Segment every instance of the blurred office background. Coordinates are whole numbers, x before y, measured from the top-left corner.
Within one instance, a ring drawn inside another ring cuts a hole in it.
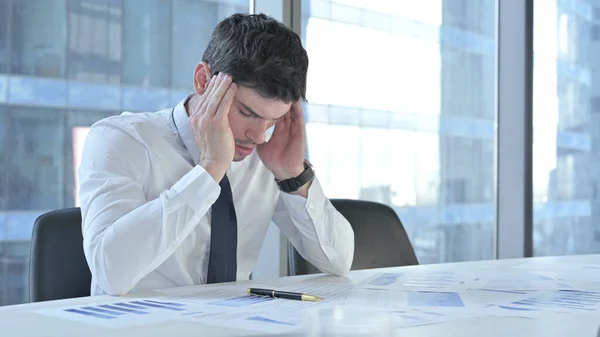
[[[309,157],[329,197],[358,198],[386,203],[394,208],[405,225],[421,263],[452,262],[495,258],[497,168],[495,91],[496,87],[496,0],[302,0],[300,33],[310,56],[306,113]],[[230,13],[250,11],[251,0],[0,0],[0,305],[27,302],[29,243],[33,221],[45,211],[78,205],[76,171],[87,129],[97,120],[125,111],[153,111],[173,106],[191,90],[193,72],[216,24]],[[534,255],[600,253],[600,170],[595,170],[600,155],[600,0],[535,0],[534,41],[533,247]]]

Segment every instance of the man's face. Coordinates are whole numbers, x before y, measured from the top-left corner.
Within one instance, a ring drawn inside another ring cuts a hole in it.
[[[242,86],[238,86],[238,90],[232,104],[228,115],[230,124],[236,144],[235,149],[234,161],[241,161],[247,156],[251,154],[255,146],[265,142],[265,132],[270,128],[289,111],[291,107],[291,103],[285,103],[281,101],[264,98],[252,89]]]

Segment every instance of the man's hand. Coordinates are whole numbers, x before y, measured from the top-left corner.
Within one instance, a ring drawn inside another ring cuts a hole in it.
[[[281,180],[292,178],[298,176],[304,171],[304,167],[303,163],[305,156],[306,141],[304,119],[302,108],[302,103],[299,101],[292,104],[290,111],[281,120],[277,122],[272,136],[268,142],[258,145],[257,150],[259,156],[266,167],[274,173],[276,179]]]
[[[233,134],[229,124],[228,113],[234,97],[237,91],[237,86],[232,81],[231,76],[220,73],[219,76],[213,76],[197,107],[191,114],[189,120],[189,124],[200,152],[200,158],[199,163],[218,183],[223,178],[229,165],[233,160],[235,152],[235,144]]]

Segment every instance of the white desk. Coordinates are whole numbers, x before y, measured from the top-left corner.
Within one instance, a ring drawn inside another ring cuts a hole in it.
[[[25,337],[34,336],[84,336],[88,337],[99,336],[142,336],[146,337],[163,336],[202,336],[261,335],[229,328],[218,327],[182,320],[173,320],[152,325],[140,326],[118,329],[103,328],[79,322],[54,318],[34,312],[41,309],[74,305],[79,306],[91,305],[107,301],[108,296],[94,297],[0,307],[0,335]],[[559,315],[553,314],[537,319],[525,319],[494,316],[473,318],[459,321],[398,329],[396,336],[546,336],[587,336],[594,337],[599,336],[600,318],[586,315]],[[532,259],[516,259],[472,262],[438,265],[427,265],[411,267],[403,267],[402,270],[432,270],[440,268],[458,271],[495,272],[506,270]],[[536,258],[535,260],[563,263],[587,263],[600,264],[600,255],[576,256],[548,258]],[[382,270],[354,271],[347,279],[332,278],[328,281],[343,283],[360,280]],[[273,280],[270,284],[283,286],[290,283],[322,276],[312,276],[290,277]],[[154,292],[127,297],[147,297],[159,294]],[[384,271],[395,271],[399,268],[391,268]],[[242,283],[253,284],[253,280]]]

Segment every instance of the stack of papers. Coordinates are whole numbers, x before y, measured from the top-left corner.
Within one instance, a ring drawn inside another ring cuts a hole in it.
[[[314,313],[329,308],[342,308],[347,312],[366,310],[390,318],[394,329],[468,319],[484,316],[510,316],[534,319],[547,314],[583,314],[597,317],[600,313],[600,281],[600,265],[556,265],[524,264],[503,272],[474,273],[444,270],[423,271],[411,269],[405,272],[377,273],[355,284],[320,281],[302,281],[283,287],[277,287],[266,284],[251,286],[316,295],[325,299],[319,302],[308,302],[253,296],[246,293],[247,285],[227,284],[222,286],[179,288],[160,291],[162,296],[147,298],[121,298],[90,306],[67,307],[39,310],[40,314],[112,328],[154,324],[171,320],[182,320],[264,333],[283,333],[301,331],[310,323],[307,319],[315,319]],[[599,292],[588,290],[595,285]],[[582,290],[584,282],[587,291]]]

